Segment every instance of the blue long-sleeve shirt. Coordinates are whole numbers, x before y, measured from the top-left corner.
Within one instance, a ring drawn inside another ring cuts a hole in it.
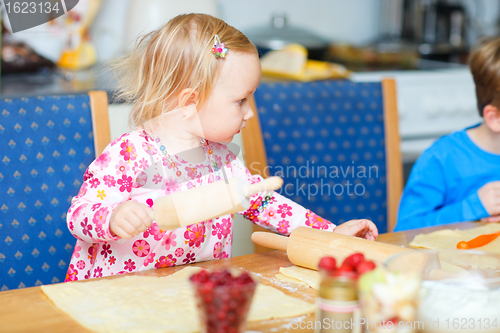
[[[395,231],[399,231],[424,227],[441,225],[457,222],[478,220],[489,215],[478,197],[477,190],[487,183],[500,180],[500,155],[490,153],[483,150],[474,144],[466,133],[467,128],[443,137],[438,140],[419,157],[412,170],[401,199]]]

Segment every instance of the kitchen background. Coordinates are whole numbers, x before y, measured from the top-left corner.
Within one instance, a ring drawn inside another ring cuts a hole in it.
[[[66,15],[58,19],[59,24],[47,24],[9,35],[9,23],[4,13],[3,20],[7,28],[2,35],[2,70],[0,96],[5,97],[23,96],[39,94],[59,94],[104,89],[112,94],[114,88],[112,76],[106,70],[106,63],[131,48],[138,35],[156,28],[181,12],[204,12],[219,17],[248,35],[262,52],[279,47],[303,35],[302,43],[308,48],[310,57],[340,63],[352,70],[351,79],[363,81],[392,77],[396,79],[398,92],[398,109],[400,120],[401,147],[406,179],[413,163],[422,151],[440,136],[480,121],[476,109],[473,82],[466,65],[467,53],[471,44],[483,35],[497,35],[499,31],[500,1],[496,0],[307,0],[81,0],[72,11],[75,15]],[[25,42],[38,54],[59,65],[51,70],[44,69],[28,73],[25,69],[12,70],[7,61],[13,58],[11,45],[20,41]],[[235,224],[233,256],[252,253],[254,248],[248,236],[251,231],[251,224],[241,218]],[[131,107],[113,99],[109,109],[112,126],[112,137],[129,129],[125,115]],[[91,43],[93,50],[89,51],[87,60],[95,66],[88,68],[72,61],[60,62],[66,48],[79,46],[83,41]],[[78,24],[88,23],[87,35],[78,34]],[[93,4],[100,4],[93,19],[89,19]]]

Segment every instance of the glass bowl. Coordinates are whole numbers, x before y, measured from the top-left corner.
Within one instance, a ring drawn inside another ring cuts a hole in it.
[[[500,332],[500,254],[471,250],[416,250],[400,253],[391,257],[386,261],[385,266],[389,271],[412,272],[420,275],[422,281],[419,293],[417,319],[412,325],[419,327],[419,331],[427,333],[456,332]]]

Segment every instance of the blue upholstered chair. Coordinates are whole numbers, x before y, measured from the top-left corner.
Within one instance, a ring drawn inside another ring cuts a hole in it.
[[[380,82],[359,83],[346,80],[331,80],[305,83],[287,82],[262,82],[254,94],[256,116],[248,122],[243,135],[245,161],[251,173],[259,173],[265,177],[278,174],[284,178],[285,183],[280,193],[337,224],[353,219],[366,218],[373,220],[381,233],[393,229],[402,187],[402,166],[399,145],[395,84],[393,80],[384,80]]]
[[[91,92],[87,94],[68,96],[46,96],[0,100],[0,187],[1,191],[0,200],[0,291],[28,287],[64,281],[68,266],[76,240],[69,232],[66,223],[66,214],[73,196],[77,194],[83,181],[83,174],[88,166],[110,141],[107,111],[107,96],[105,92]],[[94,136],[92,132],[97,132],[100,136]]]

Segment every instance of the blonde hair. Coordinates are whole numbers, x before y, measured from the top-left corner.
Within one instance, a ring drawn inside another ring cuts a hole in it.
[[[197,109],[205,102],[213,88],[225,60],[216,58],[211,51],[214,44],[214,38],[216,34],[229,50],[228,54],[235,52],[250,53],[258,54],[255,46],[238,30],[219,19],[206,14],[184,14],[174,18],[161,28],[142,37],[132,51],[116,60],[111,66],[118,81],[119,89],[116,97],[134,104],[129,120],[132,125],[137,126],[160,115],[165,110],[171,110],[175,108],[184,106],[189,97],[178,103],[178,95],[185,89],[192,89],[191,94],[196,91],[198,100]]]
[[[486,105],[490,104],[500,109],[500,38],[498,37],[489,36],[481,39],[474,44],[469,55],[469,67],[475,83],[477,103],[480,116],[483,116],[483,110]]]

